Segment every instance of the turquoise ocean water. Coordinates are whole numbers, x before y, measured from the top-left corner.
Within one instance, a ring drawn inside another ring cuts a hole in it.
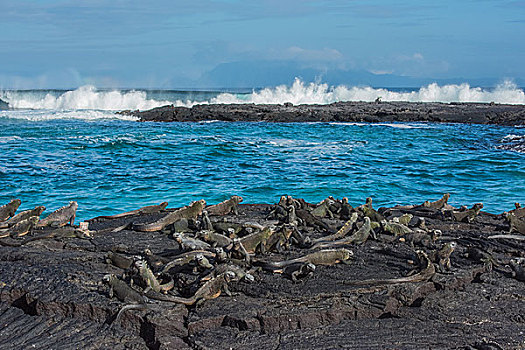
[[[111,111],[95,109],[54,109],[34,108],[0,111],[0,204],[16,197],[22,200],[21,210],[43,204],[48,208],[47,213],[73,200],[79,203],[78,218],[82,220],[101,215],[108,215],[166,201],[173,207],[185,205],[191,201],[203,198],[209,203],[217,203],[234,194],[243,196],[246,203],[276,203],[280,195],[287,194],[317,202],[330,195],[339,198],[346,196],[353,205],[362,204],[367,196],[372,196],[376,207],[399,204],[414,204],[437,199],[445,192],[451,193],[451,205],[471,205],[476,202],[483,202],[487,211],[497,213],[514,208],[514,202],[525,202],[525,154],[497,149],[507,138],[525,138],[525,129],[516,127],[440,124],[347,124],[325,123],[292,124],[250,123],[139,123],[133,120],[116,119]]]

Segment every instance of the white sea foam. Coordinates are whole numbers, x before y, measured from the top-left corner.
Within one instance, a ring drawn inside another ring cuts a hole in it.
[[[378,89],[370,87],[355,87],[339,86],[333,87],[326,84],[305,83],[297,78],[292,86],[280,86],[273,88],[267,88],[242,97],[234,94],[224,93],[211,100],[210,103],[248,103],[271,104],[282,104],[288,102],[295,104],[326,104],[343,101],[373,101],[379,97],[384,101],[433,102],[474,102],[487,103],[492,102],[510,104],[525,104],[525,92],[517,87],[513,82],[506,81],[491,90],[473,87],[466,83],[459,85],[448,85],[440,86],[435,83],[422,87],[418,91],[406,92],[397,92],[384,89]]]
[[[83,86],[75,90],[65,92],[57,96],[49,92],[43,97],[39,94],[24,93],[8,91],[4,92],[0,97],[8,103],[10,108],[19,109],[37,109],[60,110],[121,110],[149,109],[172,103],[169,101],[159,101],[146,98],[146,91],[130,91],[124,92],[116,90],[110,91],[97,91],[94,86]]]
[[[40,121],[64,119],[77,119],[91,121],[89,120],[115,119],[133,121],[138,120],[138,118],[131,116],[116,114],[112,111],[90,110],[76,110],[64,111],[42,110],[9,110],[5,111],[0,111],[0,118],[6,118],[19,119],[33,121]]]

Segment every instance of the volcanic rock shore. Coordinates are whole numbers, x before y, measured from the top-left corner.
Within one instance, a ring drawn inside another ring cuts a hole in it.
[[[467,210],[427,204],[373,210],[370,203],[353,208],[343,201],[331,199],[317,205],[294,199],[277,204],[238,205],[238,212],[217,213],[210,209],[211,230],[231,236],[245,237],[263,228],[296,227],[303,240],[287,237],[280,248],[269,246],[252,254],[249,264],[229,256],[227,262],[250,271],[251,278],[239,278],[228,282],[229,296],[225,291],[218,297],[191,305],[147,299],[145,309],[125,311],[117,322],[116,315],[122,307],[129,304],[110,297],[108,286],[102,282],[104,275],[114,274],[137,291],[145,292],[132,266],[126,270],[107,257],[114,253],[129,260],[145,259],[153,269],[177,258],[189,249],[173,239],[173,232],[182,232],[187,237],[195,237],[207,220],[201,213],[196,219],[180,220],[165,227],[161,231],[139,232],[136,228],[174,213],[176,209],[164,209],[153,213],[89,219],[89,233],[79,238],[53,238],[30,241],[26,237],[36,237],[55,228],[34,229],[25,237],[0,239],[0,349],[251,349],[334,349],[525,349],[525,284],[511,262],[525,257],[525,236],[515,232],[509,238],[493,237],[510,234],[507,216],[481,212],[466,216]],[[323,241],[351,220],[357,218],[344,238],[362,232],[368,220],[405,221],[411,232],[441,234],[429,240],[415,240],[410,234],[394,235],[382,224],[376,224],[364,240],[335,245],[333,249],[349,249],[353,254],[346,264],[340,261],[330,266],[317,265],[312,274],[298,275],[297,281],[263,267],[271,263],[305,256],[322,248],[315,249],[312,244]],[[160,279],[174,281],[174,288],[167,292],[167,296],[190,297],[210,273],[224,266],[211,248],[207,250],[211,267],[203,267],[193,261],[166,271]],[[447,247],[453,247],[452,242],[456,244],[450,256],[450,266],[438,259],[425,268],[420,256],[433,257]],[[415,276],[430,267],[433,273],[413,282],[386,282],[391,279]],[[291,206],[296,206],[298,218],[289,215]],[[320,207],[327,204],[330,211]]]
[[[207,121],[211,120],[255,122],[261,121],[270,122],[367,122],[371,123],[386,122],[428,122],[512,125],[525,125],[525,105],[512,105],[480,103],[437,103],[407,102],[338,102],[333,104],[323,105],[294,105],[287,103],[283,105],[227,104],[220,104],[196,105],[190,108],[182,107],[166,106],[144,111],[123,111],[118,113],[135,116],[141,121],[171,122],[194,121]]]

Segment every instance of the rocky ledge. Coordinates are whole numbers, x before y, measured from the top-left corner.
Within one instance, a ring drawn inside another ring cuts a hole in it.
[[[219,121],[266,122],[368,122],[372,123],[383,122],[429,122],[452,123],[490,124],[507,125],[525,125],[525,105],[508,105],[488,103],[423,103],[401,102],[339,102],[327,105],[293,105],[289,103],[282,105],[224,104],[196,105],[190,108],[182,107],[166,106],[144,111],[123,111],[117,113],[135,116],[141,121],[172,122],[221,120]]]
[[[525,349],[525,211],[518,205],[508,213],[497,215],[483,212],[481,203],[469,208],[453,208],[447,204],[448,194],[441,199],[421,204],[374,209],[371,199],[354,208],[345,200],[329,198],[316,205],[284,195],[277,204],[244,205],[241,198],[235,196],[219,205],[208,206],[201,200],[179,209],[167,209],[165,203],[122,214],[95,218],[73,227],[75,202],[39,221],[33,218],[27,226],[20,216],[12,218],[21,201],[15,200],[0,209],[0,265],[0,349],[102,349],[243,349],[247,348],[268,349],[381,349],[385,348],[408,349]],[[39,207],[23,216],[40,215],[43,209]]]

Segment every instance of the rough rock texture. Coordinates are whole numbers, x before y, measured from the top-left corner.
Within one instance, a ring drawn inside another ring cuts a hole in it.
[[[362,102],[338,102],[327,105],[270,105],[236,104],[196,105],[191,108],[182,107],[166,106],[144,111],[124,111],[118,113],[133,115],[140,118],[140,121],[156,121],[160,122],[217,120],[226,121],[242,121],[291,122],[432,122],[486,124],[513,125],[525,125],[525,105],[513,105],[470,103],[433,103],[387,102],[376,103]]]
[[[436,244],[454,241],[459,244],[451,256],[452,270],[437,274],[429,281],[368,287],[344,285],[343,281],[403,277],[414,269],[414,251],[409,245],[383,233],[361,245],[348,245],[355,255],[350,265],[318,266],[313,276],[295,283],[281,275],[263,271],[254,272],[255,282],[235,282],[230,285],[233,296],[223,295],[195,306],[186,306],[164,302],[148,302],[147,310],[126,310],[119,324],[112,323],[119,309],[125,304],[109,297],[107,288],[100,281],[108,273],[123,274],[124,270],[107,263],[105,259],[107,251],[120,251],[127,256],[142,254],[145,247],[160,256],[172,259],[181,253],[178,243],[166,233],[157,232],[111,231],[128,222],[152,222],[167,212],[108,220],[93,220],[89,227],[93,232],[90,239],[73,238],[40,240],[18,247],[0,246],[0,349],[61,349],[84,348],[141,349],[246,349],[329,349],[338,348],[361,349],[442,349],[525,349],[525,283],[513,278],[508,263],[511,258],[525,257],[525,241],[512,239],[488,239],[490,235],[507,233],[509,227],[502,215],[482,213],[470,223],[461,223],[445,218],[439,210],[397,209],[425,218],[428,229],[439,229],[444,233]],[[267,216],[274,205],[241,205],[238,214],[211,218],[212,222],[242,223],[247,221],[268,224]],[[477,247],[490,252],[499,265],[490,269],[481,262],[467,258],[468,247]],[[257,257],[276,261],[304,255],[308,248],[293,247],[281,254],[274,252]],[[197,280],[198,274],[190,270],[174,273],[178,280]],[[321,219],[336,229],[343,225],[344,219]],[[313,239],[327,234],[308,227],[304,232]]]

